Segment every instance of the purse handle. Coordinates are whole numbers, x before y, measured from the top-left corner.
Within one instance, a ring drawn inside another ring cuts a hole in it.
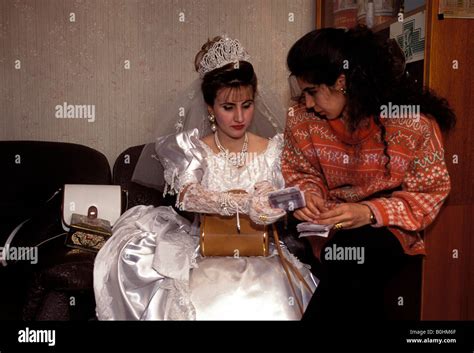
[[[236,217],[237,225],[236,223],[237,233],[240,234],[241,232],[240,219],[238,205],[235,207],[236,211]],[[232,194],[247,194],[247,192],[245,190],[241,189],[232,189],[228,191],[227,192],[227,193]]]
[[[27,219],[26,219],[16,226],[7,238],[3,247],[4,248],[8,248],[13,241],[14,238],[19,231],[23,226],[25,224],[30,221],[33,217],[33,216]],[[59,188],[53,193],[51,197],[44,202],[38,209],[40,209],[45,206],[51,201],[58,195],[60,194],[63,189],[64,188]],[[0,261],[1,264],[5,267],[8,265],[6,260],[2,257]]]
[[[293,273],[303,284],[307,290],[311,292],[311,288],[304,278],[300,272],[283,254],[280,244],[279,236],[277,227],[272,227],[272,231],[274,238],[275,242],[275,246],[280,259],[282,265],[286,274],[291,288],[294,296],[299,308],[302,316],[304,313],[303,305],[297,295],[289,269],[290,271],[290,268]]]

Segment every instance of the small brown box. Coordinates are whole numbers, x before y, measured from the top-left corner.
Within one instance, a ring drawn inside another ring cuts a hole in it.
[[[77,214],[72,214],[70,229],[66,242],[66,246],[93,252],[98,252],[100,249],[112,234],[111,226],[109,221],[97,218],[97,211],[95,207],[90,207],[88,216]]]

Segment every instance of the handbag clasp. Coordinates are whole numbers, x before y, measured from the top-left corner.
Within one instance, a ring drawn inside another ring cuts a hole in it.
[[[88,209],[88,213],[87,217],[90,219],[96,219],[98,215],[98,211],[96,207],[94,206],[90,206]]]

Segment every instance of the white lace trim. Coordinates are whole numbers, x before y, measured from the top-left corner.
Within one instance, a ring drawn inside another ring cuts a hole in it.
[[[167,278],[162,285],[162,288],[169,291],[164,310],[164,320],[196,320],[196,310],[190,299],[191,295],[190,294],[189,284],[182,281]]]
[[[165,185],[163,193],[164,198],[167,194],[172,195],[178,195],[187,184],[193,183],[198,181],[194,174],[184,173],[180,174],[178,168],[168,169],[164,170]]]
[[[207,167],[202,178],[202,185],[212,191],[222,192],[234,189],[241,189],[252,193],[254,184],[260,181],[267,180],[271,181],[274,186],[278,188],[283,187],[284,183],[283,178],[279,169],[280,161],[280,156],[283,146],[283,134],[278,134],[269,140],[268,146],[264,152],[258,154],[255,158],[251,158],[244,167],[238,168],[232,165],[221,155],[217,154],[206,144],[202,141],[199,141],[207,153],[205,159],[207,163]]]
[[[112,310],[111,311],[112,306],[113,298],[109,293],[108,288],[105,284],[108,280],[109,275],[110,271],[110,262],[106,271],[106,275],[102,283],[102,286],[100,290],[100,295],[95,295],[96,303],[96,315],[99,320],[114,320],[114,314]],[[99,312],[99,308],[101,309]]]

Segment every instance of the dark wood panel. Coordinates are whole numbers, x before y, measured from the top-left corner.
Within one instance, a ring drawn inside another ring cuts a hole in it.
[[[463,234],[472,234],[473,230],[472,221],[472,210],[470,206],[447,206],[442,211],[436,221],[425,231],[425,238],[428,254],[424,261],[422,301],[422,319],[431,320],[467,320],[469,315],[467,309],[469,292],[472,288],[472,267],[473,263],[471,257],[469,238]],[[457,250],[457,259],[453,252]],[[471,276],[471,284],[468,277]]]
[[[468,210],[471,217],[470,232],[466,238],[466,241],[470,242],[469,251],[469,262],[467,278],[467,291],[466,295],[467,307],[467,320],[474,320],[474,255],[474,240],[471,238],[474,233],[474,226],[472,223],[472,205]]]
[[[438,19],[439,0],[428,2],[426,29],[425,82],[440,95],[446,97],[454,109],[458,120],[457,127],[449,136],[445,136],[446,161],[451,176],[452,188],[450,195],[435,223],[425,233],[428,256],[424,263],[422,305],[422,319],[433,320],[474,320],[474,304],[472,303],[474,295],[474,261],[472,257],[474,246],[471,238],[474,234],[474,226],[472,226],[474,190],[472,179],[474,173],[472,159],[474,152],[474,124],[471,114],[473,107],[474,79],[472,66],[474,62],[474,50],[471,44],[474,33],[474,21],[465,19]],[[458,250],[458,259],[452,257],[454,249]],[[454,163],[454,156],[458,157],[458,163]],[[459,68],[454,69],[455,59]]]
[[[430,20],[431,30],[426,31],[431,33],[428,42],[429,51],[427,53],[427,76],[425,82],[440,95],[446,97],[456,112],[458,123],[454,132],[445,138],[446,156],[448,167],[452,180],[452,190],[450,198],[450,204],[472,204],[474,197],[474,184],[471,179],[474,174],[474,165],[471,161],[474,151],[474,123],[471,114],[474,109],[474,74],[473,70],[474,62],[474,46],[470,45],[474,36],[474,21],[466,19],[449,19],[439,20],[437,16],[438,0],[432,2],[432,10]],[[453,155],[458,155],[458,163],[453,163]],[[453,69],[453,63],[457,59],[458,69]]]

